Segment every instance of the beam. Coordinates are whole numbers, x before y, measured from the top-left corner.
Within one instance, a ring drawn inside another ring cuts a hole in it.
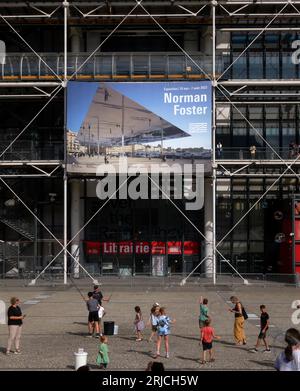
[[[219,81],[218,83],[219,85],[228,86],[238,86],[242,85],[251,86],[290,86],[288,87],[295,86],[300,86],[300,80],[298,79],[287,79],[283,80],[275,79],[236,79],[232,80],[224,81]]]
[[[24,88],[31,87],[56,87],[61,85],[63,83],[59,82],[4,82],[0,81],[0,87],[6,88],[7,87],[14,87],[18,88],[20,87]]]

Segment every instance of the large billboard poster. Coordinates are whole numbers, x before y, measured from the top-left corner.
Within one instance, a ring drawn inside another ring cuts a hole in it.
[[[98,165],[105,163],[112,163],[122,156],[126,156],[130,162],[160,161],[169,162],[180,161],[184,164],[201,160],[209,160],[211,153],[211,81],[194,81],[191,82],[69,82],[67,90],[67,138],[68,170],[78,172],[95,172]]]

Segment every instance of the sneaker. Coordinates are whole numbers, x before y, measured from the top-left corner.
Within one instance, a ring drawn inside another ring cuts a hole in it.
[[[265,353],[271,353],[271,349],[266,349],[262,352]]]
[[[160,357],[160,353],[156,353],[156,356],[155,354],[154,359],[158,359],[156,358]]]
[[[12,353],[10,351],[6,351],[6,355],[10,355]]]
[[[18,348],[14,353],[15,354],[21,354],[21,352]]]
[[[95,334],[94,337],[96,338],[100,338],[100,334]]]
[[[92,338],[93,336],[93,334],[89,334],[85,337]]]
[[[248,351],[254,353],[256,353],[259,351],[255,348],[252,349]]]
[[[168,359],[170,357],[168,352],[167,354],[166,352],[166,356],[164,356]]]

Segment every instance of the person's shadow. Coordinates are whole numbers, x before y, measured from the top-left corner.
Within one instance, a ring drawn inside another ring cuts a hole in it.
[[[250,360],[248,361],[259,365],[265,367],[270,367],[274,369],[275,372],[274,363],[275,362],[269,361],[260,361],[254,360]]]

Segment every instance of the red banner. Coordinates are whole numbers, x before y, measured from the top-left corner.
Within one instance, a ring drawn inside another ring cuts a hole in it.
[[[171,242],[167,242],[168,250],[168,254],[171,255],[178,255],[182,254],[182,242],[178,241],[169,241]]]
[[[101,246],[100,242],[95,242],[87,241],[86,244],[86,251],[88,255],[99,255],[100,253],[100,246]]]
[[[122,255],[133,254],[133,242],[131,241],[121,241],[123,242],[119,242],[119,254]]]
[[[118,244],[115,242],[103,242],[101,243],[103,254],[117,254],[118,252]]]
[[[157,242],[153,241],[152,243],[151,241],[151,253],[157,255],[166,254],[166,243],[164,242]]]
[[[129,241],[114,242],[110,241],[106,242],[100,242],[86,241],[86,251],[87,255],[100,255],[101,250],[103,254],[110,255],[115,254],[126,255],[133,254],[135,249],[135,254],[140,255],[150,254],[159,255],[166,255],[166,245],[167,247],[167,253],[170,255],[178,255],[182,254],[182,242],[178,241],[160,242],[161,241],[145,242],[141,241],[137,242]],[[184,241],[184,255],[198,255],[200,250],[199,243],[194,241]]]
[[[146,254],[150,254],[150,247],[151,247],[149,242],[144,242],[140,241],[142,242],[135,242],[135,253],[139,255],[139,254],[143,255]]]
[[[198,255],[199,253],[200,247],[198,242],[192,241],[185,241],[184,244],[184,254],[187,255]]]

